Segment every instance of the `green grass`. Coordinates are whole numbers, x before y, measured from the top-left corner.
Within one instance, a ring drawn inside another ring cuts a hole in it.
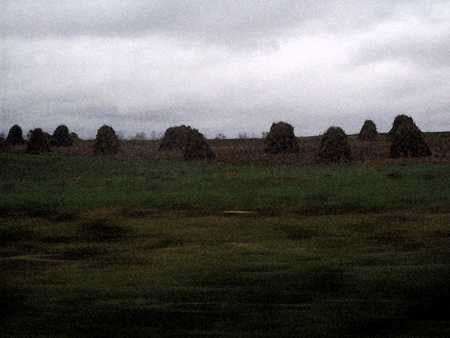
[[[297,167],[229,166],[202,163],[123,161],[110,158],[0,154],[0,337],[332,337],[450,337],[450,209],[450,165]],[[252,214],[226,215],[223,210],[254,210]]]
[[[254,210],[275,212],[282,211],[309,213],[340,211],[363,211],[408,209],[412,208],[431,209],[447,208],[450,204],[450,165],[394,165],[374,167],[364,166],[306,167],[229,166],[200,163],[189,163],[173,161],[122,161],[109,158],[87,157],[65,157],[60,155],[28,156],[13,154],[1,154],[0,211],[36,211],[75,210],[105,207],[126,207],[155,209],[206,210]]]

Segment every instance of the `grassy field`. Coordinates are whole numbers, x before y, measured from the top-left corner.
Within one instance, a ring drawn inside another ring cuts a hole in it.
[[[349,166],[276,166],[187,163],[179,161],[96,157],[54,154],[39,156],[0,153],[0,336],[9,337],[308,337],[449,337],[450,331],[450,164],[399,162],[375,165],[361,164]]]

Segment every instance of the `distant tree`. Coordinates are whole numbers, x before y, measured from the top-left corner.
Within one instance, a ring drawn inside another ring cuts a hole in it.
[[[31,133],[30,138],[28,142],[27,148],[27,152],[33,154],[39,154],[43,152],[49,152],[50,150],[50,144],[48,134],[44,133],[42,129],[38,128],[35,128]]]
[[[146,133],[144,132],[139,132],[134,136],[134,140],[146,140],[147,138]]]
[[[265,143],[265,152],[273,154],[286,153],[296,153],[300,150],[294,132],[294,128],[289,124],[285,122],[279,122],[277,123],[273,123],[267,136],[264,141]]]
[[[215,139],[220,140],[226,139],[226,136],[222,133],[218,133],[215,138]]]
[[[246,132],[240,132],[238,135],[238,139],[248,139],[248,133]]]
[[[94,144],[94,153],[102,155],[110,155],[115,154],[119,151],[120,147],[120,143],[118,138],[114,130],[111,126],[104,125],[98,129],[96,137]]]
[[[70,136],[69,130],[67,126],[65,125],[59,125],[55,130],[51,139],[51,143],[56,146],[59,147],[67,147],[72,146],[73,142],[73,140]]]
[[[116,133],[116,135],[119,141],[120,140],[125,140],[126,136],[125,138],[125,132],[122,130],[118,130]]]
[[[351,159],[351,152],[347,136],[343,129],[339,127],[330,127],[325,133],[322,137],[319,150],[318,157],[320,161],[329,163],[344,162],[349,162]]]
[[[9,145],[21,145],[25,143],[25,141],[23,137],[22,129],[19,125],[15,125],[10,128],[6,141]]]
[[[358,136],[359,139],[365,141],[374,141],[378,138],[378,133],[377,128],[375,124],[372,120],[366,120],[364,123]]]
[[[158,140],[162,138],[163,136],[161,132],[158,132],[153,130],[151,133],[150,138],[152,140]]]

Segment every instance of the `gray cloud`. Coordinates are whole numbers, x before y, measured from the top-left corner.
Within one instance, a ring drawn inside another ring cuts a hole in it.
[[[397,113],[412,113],[421,125],[430,130],[450,129],[449,107],[450,73],[450,4],[446,1],[401,0],[397,1],[326,0],[322,1],[264,0],[231,1],[169,0],[162,1],[126,0],[45,0],[0,0],[0,129],[17,122],[28,128],[39,125],[50,130],[63,121],[86,135],[92,135],[99,124],[110,123],[130,135],[138,131],[162,130],[172,124],[185,123],[197,126],[212,136],[220,131],[232,136],[242,131],[258,133],[267,129],[272,121],[285,120],[292,122],[300,135],[317,134],[332,124],[340,124],[350,132],[356,132],[365,118],[374,118],[385,131]]]

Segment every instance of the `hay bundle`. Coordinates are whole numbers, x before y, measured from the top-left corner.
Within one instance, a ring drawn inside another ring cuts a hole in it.
[[[286,153],[296,153],[300,150],[294,132],[294,128],[290,124],[283,122],[279,122],[277,123],[273,123],[268,134],[265,139],[265,152],[273,154]]]
[[[25,143],[23,136],[23,133],[21,128],[19,125],[15,125],[10,128],[6,141],[9,145],[13,145],[13,146],[17,145],[21,145]]]
[[[27,153],[35,154],[39,154],[45,152],[50,152],[50,145],[48,137],[48,136],[44,135],[46,134],[39,128],[32,130],[30,136],[27,147]]]
[[[408,120],[404,120],[399,124],[394,133],[391,146],[390,153],[391,158],[408,157],[426,157],[432,155],[431,151],[428,146],[424,139],[422,132],[420,130],[415,124],[412,119]]]
[[[111,126],[104,125],[98,129],[94,145],[94,153],[102,155],[110,155],[115,154],[119,151],[120,147],[120,143],[114,130]]]
[[[160,144],[159,151],[182,150],[184,150],[188,140],[189,136],[192,132],[192,128],[189,126],[182,125],[180,126],[171,127],[167,129]]]
[[[54,145],[58,147],[68,147],[72,146],[73,142],[72,138],[70,136],[68,127],[64,125],[59,125],[55,130],[51,139],[53,145]]]
[[[215,158],[215,154],[212,150],[207,142],[206,138],[199,131],[195,129],[191,129],[187,137],[186,143],[183,152],[183,156],[185,160],[212,160]]]
[[[330,127],[322,137],[319,150],[318,157],[320,161],[328,163],[347,162],[351,161],[351,152],[346,133],[345,133],[343,129],[339,127]]]
[[[360,140],[367,141],[374,141],[378,138],[378,133],[377,128],[375,124],[372,120],[366,120],[363,125],[361,129],[358,137]]]
[[[396,116],[394,120],[393,125],[391,129],[388,134],[391,136],[393,136],[396,132],[398,130],[399,126],[406,123],[407,124],[414,124],[412,117],[402,114],[397,116]]]
[[[80,138],[78,134],[74,132],[71,132],[69,135],[72,141],[72,143],[74,143],[80,141]]]

